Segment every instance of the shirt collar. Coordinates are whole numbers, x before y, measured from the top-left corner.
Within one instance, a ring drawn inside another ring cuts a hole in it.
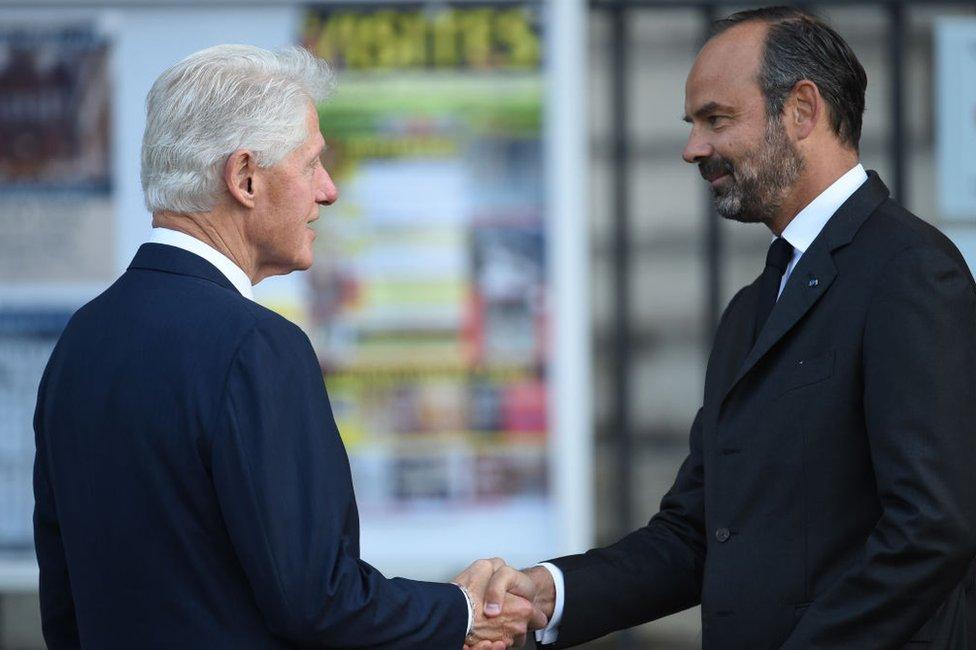
[[[221,272],[244,297],[253,300],[253,290],[250,280],[244,271],[226,256],[202,241],[184,233],[170,229],[159,227],[153,227],[148,242],[173,246],[197,255],[209,262]]]
[[[781,236],[801,254],[806,251],[832,216],[840,207],[868,178],[862,165],[858,164],[838,179],[797,214],[782,232]]]

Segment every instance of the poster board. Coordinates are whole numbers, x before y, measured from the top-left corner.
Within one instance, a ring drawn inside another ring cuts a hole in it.
[[[340,201],[322,211],[305,323],[318,353],[340,431],[349,452],[361,515],[364,558],[381,566],[396,565],[415,573],[494,554],[529,563],[554,552],[558,545],[549,456],[550,291],[546,242],[543,127],[545,98],[540,4],[429,7],[411,3],[383,6],[312,6],[306,13],[301,43],[336,67],[339,91],[318,109],[328,149],[326,165],[340,190]]]
[[[387,573],[441,579],[476,557],[502,555],[517,565],[585,548],[592,543],[592,480],[586,219],[580,192],[586,162],[583,94],[585,3],[437,3],[436,9],[498,10],[488,22],[488,59],[484,60],[485,13],[462,19],[469,48],[444,75],[426,76],[428,68],[366,73],[349,85],[340,67],[340,90],[333,108],[321,107],[326,138],[355,98],[377,89],[370,114],[383,116],[382,96],[402,91],[432,124],[422,147],[430,156],[405,155],[397,170],[418,181],[402,197],[370,195],[369,187],[402,187],[381,156],[370,155],[368,137],[351,158],[365,171],[340,184],[340,204],[324,211],[320,224],[339,219],[342,203],[391,207],[370,237],[349,226],[330,244],[340,248],[361,236],[383,255],[330,258],[329,248],[318,252],[323,271],[268,279],[256,288],[257,298],[305,327],[315,343],[353,461],[362,513],[363,557]],[[219,43],[242,42],[273,49],[308,39],[309,17],[340,6],[317,7],[296,3],[228,8],[218,3],[132,7],[76,3],[69,9],[51,9],[40,0],[35,8],[0,11],[0,24],[49,24],[52,18],[98,25],[108,36],[110,118],[107,183],[113,220],[103,228],[113,242],[96,263],[113,262],[108,278],[73,286],[43,279],[24,290],[0,276],[0,304],[73,310],[122,272],[149,232],[149,216],[143,208],[138,168],[146,91],[160,72],[191,52]],[[360,311],[347,311],[331,328],[315,326],[338,303],[328,294],[351,269],[372,280]],[[491,57],[513,44],[494,41],[500,11],[527,11],[514,28],[531,47],[499,69]],[[0,589],[32,582],[23,578],[31,563],[16,559],[0,564]],[[363,407],[365,399],[385,399],[395,409],[413,403],[404,420]],[[342,5],[363,10],[409,12],[420,3],[357,3]],[[410,422],[415,446],[388,444]],[[367,429],[368,419],[386,417],[388,429]],[[348,345],[342,337],[356,331],[368,345]],[[405,335],[374,326],[389,317]],[[441,100],[434,95],[448,83],[460,88]],[[404,380],[414,383],[399,396],[389,387]],[[511,161],[522,162],[518,171],[495,168]],[[407,203],[427,206],[423,212],[407,212]],[[471,161],[482,155],[489,166],[477,168]],[[399,367],[389,369],[390,347]],[[333,137],[333,156],[344,144]],[[29,521],[20,536],[29,541]],[[411,236],[389,237],[394,229]]]
[[[114,219],[110,162],[111,142],[111,90],[109,66],[109,34],[96,20],[69,20],[35,24],[0,24],[0,252],[0,277],[6,285],[35,286],[42,284],[106,283],[114,276]]]
[[[91,16],[67,16],[45,21],[0,21],[0,504],[0,550],[19,555],[32,552],[32,473],[34,450],[32,419],[37,388],[43,369],[70,312],[114,277],[115,216],[111,169],[111,112],[112,92],[110,66],[111,29]]]

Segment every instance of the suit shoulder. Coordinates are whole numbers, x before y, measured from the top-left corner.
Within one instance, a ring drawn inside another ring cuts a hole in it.
[[[265,332],[299,339],[308,342],[308,338],[304,331],[295,323],[289,320],[280,314],[256,302],[248,301],[248,314],[253,320],[255,328]]]
[[[212,356],[231,354],[256,329],[279,336],[306,338],[300,328],[278,314],[230,289],[202,278],[139,270],[129,270],[103,292],[74,312],[62,334],[61,339],[79,338],[89,342],[107,334],[115,334],[134,328],[139,330],[141,339],[164,338],[175,345],[174,349],[186,349]]]
[[[276,312],[252,301],[247,301],[246,311],[251,324],[242,343],[249,339],[253,344],[261,341],[275,351],[276,355],[282,355],[286,358],[299,359],[314,358],[314,351],[311,342],[306,334],[298,325]]]
[[[968,267],[963,257],[951,240],[937,228],[914,214],[893,200],[888,199],[869,217],[858,236],[871,248],[871,256],[877,267],[883,267],[905,256],[924,257],[934,260],[942,260],[952,266],[959,267],[969,274]]]
[[[247,323],[247,330],[283,338],[290,341],[310,346],[311,344],[306,334],[298,325],[271,309],[251,299],[240,299],[238,294],[224,291],[224,299],[227,303],[227,308],[233,311],[241,321]]]

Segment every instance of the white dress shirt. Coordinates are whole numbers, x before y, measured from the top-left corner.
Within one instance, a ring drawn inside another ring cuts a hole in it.
[[[800,211],[790,222],[781,235],[794,249],[792,258],[782,278],[779,292],[781,295],[790,275],[802,256],[820,233],[828,221],[840,207],[868,178],[862,165],[858,164],[842,176]],[[556,642],[558,635],[558,628],[562,618],[565,596],[564,578],[561,569],[550,563],[541,563],[552,575],[555,585],[556,595],[554,611],[547,627],[536,632],[536,642],[547,644]]]
[[[244,271],[226,256],[202,241],[184,233],[170,229],[158,227],[153,227],[148,243],[153,243],[173,246],[202,257],[218,269],[244,297],[253,300],[253,291],[251,281]]]

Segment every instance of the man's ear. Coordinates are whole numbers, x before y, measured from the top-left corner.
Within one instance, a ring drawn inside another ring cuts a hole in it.
[[[825,106],[823,99],[816,85],[811,81],[803,79],[795,84],[788,100],[785,114],[788,127],[799,141],[810,136],[821,119],[823,119]]]
[[[254,190],[254,176],[257,166],[254,156],[248,149],[237,149],[226,160],[223,172],[223,180],[233,200],[249,208],[253,208],[255,199]]]

